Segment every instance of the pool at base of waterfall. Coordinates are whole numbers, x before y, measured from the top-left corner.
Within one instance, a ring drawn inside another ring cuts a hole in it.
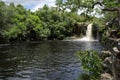
[[[102,48],[101,44],[97,41],[90,42],[78,41],[41,41],[37,42],[16,43],[5,46],[2,46],[0,49],[0,80],[76,80],[83,72],[83,70],[81,68],[81,64],[78,57],[76,56],[75,52],[79,50],[94,50],[101,51],[102,49]]]

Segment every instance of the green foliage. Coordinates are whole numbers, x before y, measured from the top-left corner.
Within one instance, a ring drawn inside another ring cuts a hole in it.
[[[38,25],[33,29],[36,31],[37,35],[40,39],[46,39],[50,34],[50,30],[47,28],[43,28],[42,25],[38,24],[40,25]]]
[[[99,26],[99,31],[105,34],[106,29],[104,25],[107,22],[112,18],[117,16],[117,12],[114,12],[114,14],[109,12],[104,12],[104,18],[96,18],[88,15],[91,14],[92,10],[91,8],[94,3],[98,1],[98,0],[60,0],[56,0],[56,3],[57,7],[53,7],[51,8],[46,5],[44,5],[42,9],[41,7],[38,11],[32,12],[30,10],[26,10],[22,5],[14,5],[14,3],[10,3],[10,5],[6,5],[3,1],[0,1],[0,30],[1,28],[0,35],[1,35],[5,37],[7,39],[15,38],[15,39],[20,37],[21,36],[22,36],[27,39],[29,39],[30,35],[35,36],[36,36],[36,39],[63,39],[66,37],[71,36],[73,35],[74,25],[76,23],[82,23],[93,22]],[[116,7],[120,6],[119,2],[117,3],[113,0],[112,1],[106,0],[104,0],[103,3],[105,6],[105,8],[109,8],[111,6]],[[85,11],[82,14],[78,15],[77,12],[79,10]],[[113,24],[112,29],[117,29],[115,24],[114,26]],[[70,12],[65,11],[70,8]],[[33,31],[33,34],[31,34],[31,31]],[[104,41],[104,38],[103,39]]]
[[[38,15],[41,20],[43,24],[44,29],[47,29],[45,28],[49,29],[50,33],[51,34],[47,36],[51,39],[55,38],[58,39],[63,39],[67,36],[71,36],[73,31],[74,23],[79,20],[75,18],[80,18],[77,16],[78,17],[74,17],[72,13],[66,12],[61,12],[63,11],[58,12],[56,9],[57,8],[49,8],[45,5],[43,8],[37,11],[36,10],[36,15]]]
[[[72,36],[73,34],[74,24],[77,22],[85,22],[90,20],[92,18],[87,15],[83,13],[82,15],[79,15],[73,12],[75,11],[74,9],[72,13],[70,12],[66,12],[65,10],[65,6],[67,6],[67,4],[73,4],[70,2],[71,3],[61,0],[57,0],[56,5],[57,3],[57,7],[55,8],[53,7],[51,8],[46,5],[45,5],[37,11],[35,12],[30,12],[30,11],[25,9],[22,5],[14,5],[14,3],[9,4],[11,5],[6,5],[5,3],[1,1],[0,4],[0,28],[1,30],[0,35],[2,35],[7,39],[9,40],[15,38],[13,39],[17,39],[21,40],[20,36],[27,40],[28,38],[29,40],[32,35],[32,38],[30,39],[33,39],[33,36],[37,36],[34,38],[39,39],[64,39],[65,37]],[[75,1],[75,3],[78,3],[78,1]],[[73,7],[76,8],[76,6]],[[63,5],[64,4],[66,5]]]
[[[98,52],[96,51],[91,50],[89,51],[78,51],[77,54],[79,56],[82,66],[83,70],[85,70],[89,76],[90,78],[90,80],[95,80],[99,79],[100,75],[102,71],[102,61],[100,57]]]
[[[5,34],[8,39],[12,38],[16,38],[18,33],[20,33],[21,32],[19,28],[14,25],[12,25],[12,29],[11,27],[8,31],[5,31]]]

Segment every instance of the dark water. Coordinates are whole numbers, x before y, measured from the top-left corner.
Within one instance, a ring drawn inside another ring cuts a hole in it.
[[[99,42],[95,41],[96,42],[88,42],[70,41],[43,41],[39,42],[22,43],[18,43],[9,45],[0,45],[0,80],[76,80],[82,72],[80,62],[78,58],[75,54],[75,52],[79,50],[83,50],[92,49],[100,51],[102,48]]]

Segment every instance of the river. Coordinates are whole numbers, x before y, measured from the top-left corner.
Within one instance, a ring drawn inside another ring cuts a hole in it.
[[[83,71],[82,72],[81,65],[79,59],[75,54],[76,51],[81,50],[91,50],[89,49],[100,51],[102,50],[102,48],[101,44],[97,41],[90,42],[78,41],[42,41],[38,42],[26,42],[16,43],[8,45],[0,45],[0,80],[76,80],[80,75]]]

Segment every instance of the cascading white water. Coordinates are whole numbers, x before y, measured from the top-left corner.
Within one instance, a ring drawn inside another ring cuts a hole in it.
[[[93,41],[92,32],[92,23],[87,26],[86,35],[85,37],[90,40],[92,39]]]
[[[86,36],[79,40],[84,41],[92,41],[93,40],[92,31],[92,26],[93,24],[92,23],[88,25],[87,28],[86,32]]]
[[[72,39],[73,42],[74,41],[97,41],[99,40],[94,40],[92,33],[92,31],[93,23],[91,23],[87,26],[86,35],[82,38]],[[67,41],[71,41],[72,40],[67,40]]]
[[[87,27],[86,34],[87,35],[82,38],[76,39],[73,40],[76,41],[94,41],[92,34],[92,25],[94,24],[90,23]]]

